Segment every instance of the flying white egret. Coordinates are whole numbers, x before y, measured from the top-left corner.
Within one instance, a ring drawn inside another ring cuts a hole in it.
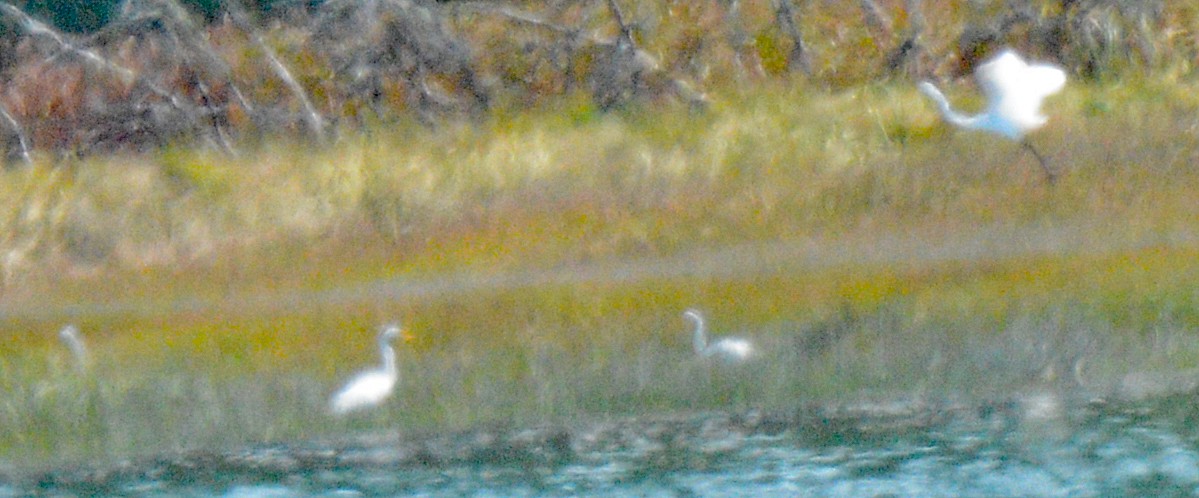
[[[1062,69],[1048,64],[1029,64],[1012,50],[1005,50],[997,56],[982,64],[975,70],[974,77],[988,100],[987,106],[981,114],[967,116],[952,109],[947,99],[931,82],[923,81],[917,87],[935,102],[945,120],[954,125],[964,128],[991,132],[1018,142],[1032,153],[1041,166],[1050,182],[1054,181],[1056,175],[1049,167],[1045,159],[1025,138],[1025,134],[1042,126],[1048,121],[1040,112],[1040,106],[1045,98],[1060,91],[1065,86],[1066,76]]]
[[[74,357],[76,368],[81,371],[85,369],[87,365],[87,352],[78,327],[72,324],[68,324],[59,331],[59,338],[63,343],[71,352]]]
[[[378,337],[378,344],[383,364],[378,368],[360,373],[334,394],[330,402],[330,411],[336,415],[343,415],[352,411],[377,405],[390,396],[399,378],[395,352],[390,342],[400,336],[407,340],[411,337],[402,334],[403,330],[397,322],[382,327]]]
[[[735,337],[723,338],[711,344],[708,344],[704,319],[698,310],[690,309],[683,313],[684,317],[694,322],[693,345],[696,354],[702,358],[715,357],[727,362],[738,362],[746,360],[754,354],[754,349],[751,343],[745,339]]]

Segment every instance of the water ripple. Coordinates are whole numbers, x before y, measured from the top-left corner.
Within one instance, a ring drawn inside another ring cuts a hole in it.
[[[54,469],[6,478],[0,496],[24,495],[294,497],[323,496],[719,496],[751,494],[758,496],[892,496],[971,497],[975,496],[1080,497],[1191,495],[1199,494],[1199,456],[1189,418],[1175,398],[1120,406],[1082,406],[1069,409],[1063,418],[1051,421],[996,412],[992,407],[913,407],[905,411],[883,407],[811,408],[788,414],[713,413],[671,417],[641,417],[590,424],[580,428],[482,429],[452,434],[409,437],[371,435],[347,440],[264,446],[229,452],[198,452],[106,465]]]

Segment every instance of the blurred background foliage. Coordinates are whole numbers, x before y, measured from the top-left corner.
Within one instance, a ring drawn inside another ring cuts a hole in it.
[[[997,47],[1012,46],[1031,57],[1064,66],[1075,82],[1146,76],[1173,81],[1192,81],[1199,52],[1199,8],[1185,2],[1104,0],[968,1],[865,0],[858,2],[735,0],[626,2],[597,0],[438,2],[423,0],[265,0],[251,1],[212,0],[34,1],[0,5],[0,84],[0,132],[10,161],[31,162],[38,151],[70,156],[121,151],[145,151],[176,143],[215,147],[230,152],[268,136],[297,135],[327,143],[343,133],[412,117],[427,125],[492,113],[510,114],[582,93],[589,99],[581,114],[673,100],[701,109],[727,94],[777,82],[803,83],[813,89],[844,89],[867,84],[962,77]]]

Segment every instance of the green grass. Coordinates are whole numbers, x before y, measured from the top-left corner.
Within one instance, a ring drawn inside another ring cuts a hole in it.
[[[1083,359],[1082,393],[1108,395],[1130,371],[1181,371],[1198,366],[1199,250],[1194,88],[1183,82],[1130,82],[1097,87],[1074,86],[1048,103],[1053,122],[1032,138],[1063,172],[1058,185],[1046,185],[1034,160],[1005,140],[945,129],[911,87],[879,85],[836,92],[780,84],[718,94],[709,113],[655,106],[595,115],[576,100],[551,108],[432,130],[401,123],[318,150],[280,140],[240,157],[183,149],[0,171],[0,249],[5,257],[0,337],[0,463],[59,462],[345,435],[349,431],[434,431],[490,424],[566,423],[618,415],[751,407],[784,410],[811,403],[902,397],[976,399],[1068,384],[1068,370]],[[325,416],[326,396],[354,371],[376,362],[374,328],[398,318],[419,338],[399,351],[404,378],[395,398],[379,410],[343,421]],[[766,352],[745,368],[710,365],[692,359],[683,308],[704,308],[717,335],[734,332],[750,337]],[[63,322],[80,324],[95,360],[86,374],[76,373],[53,336]]]

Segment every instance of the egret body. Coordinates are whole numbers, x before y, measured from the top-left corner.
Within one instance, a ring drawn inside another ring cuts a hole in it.
[[[697,355],[702,358],[708,358],[715,357],[728,362],[739,362],[750,358],[754,353],[754,349],[751,343],[746,339],[734,337],[723,338],[709,345],[707,337],[705,322],[703,317],[698,310],[690,309],[683,313],[684,317],[692,321],[694,326],[693,337],[693,346]]]
[[[336,415],[343,415],[356,410],[378,405],[390,396],[399,378],[395,351],[390,343],[401,335],[402,328],[397,324],[390,324],[383,327],[378,336],[378,345],[383,363],[377,368],[360,373],[334,394],[330,402],[330,411]]]
[[[925,81],[918,85],[919,90],[933,100],[945,120],[958,127],[990,132],[1018,142],[1035,156],[1051,183],[1055,178],[1055,174],[1049,167],[1045,159],[1024,137],[1027,133],[1043,126],[1049,120],[1039,112],[1043,99],[1063,89],[1066,81],[1065,71],[1057,67],[1045,64],[1029,64],[1013,51],[1006,50],[981,65],[975,70],[974,77],[987,99],[987,105],[982,113],[975,115],[965,115],[954,110],[946,98],[931,82]]]

